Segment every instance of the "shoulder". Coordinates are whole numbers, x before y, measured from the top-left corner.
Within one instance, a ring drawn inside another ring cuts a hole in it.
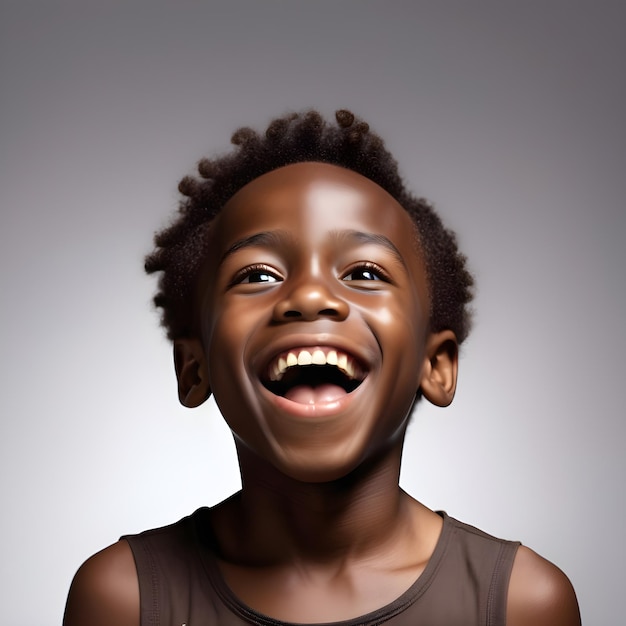
[[[507,608],[507,626],[580,626],[580,615],[575,592],[567,576],[557,567],[528,548],[520,546],[514,560],[509,586]]]
[[[79,569],[75,576],[70,589],[63,622],[64,626],[140,626],[140,604],[138,578],[133,556],[129,544],[122,539],[115,544],[99,552],[87,560]]]

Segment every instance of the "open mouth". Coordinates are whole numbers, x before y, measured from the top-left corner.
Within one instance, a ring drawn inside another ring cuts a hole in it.
[[[294,349],[276,356],[268,365],[263,385],[274,394],[302,404],[312,404],[333,402],[355,390],[363,381],[367,374],[366,370],[350,355],[334,348],[312,348]]]

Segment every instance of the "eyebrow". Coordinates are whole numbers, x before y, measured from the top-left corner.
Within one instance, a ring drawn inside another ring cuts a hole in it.
[[[261,247],[274,248],[286,240],[294,241],[292,233],[286,230],[277,230],[275,231],[264,231],[238,240],[231,245],[224,253],[221,257],[219,263],[221,265],[227,257],[242,249],[252,247]],[[390,239],[383,235],[353,230],[344,230],[340,231],[332,231],[331,234],[340,244],[344,242],[362,244],[371,244],[383,247],[388,250],[401,265],[406,269],[406,263],[400,252]]]
[[[224,253],[221,257],[219,263],[221,265],[227,257],[242,249],[252,247],[265,247],[272,248],[277,246],[286,240],[293,240],[293,236],[289,231],[283,230],[275,231],[264,231],[238,240],[231,245]]]
[[[334,234],[339,241],[344,240],[351,242],[362,244],[371,244],[383,247],[390,251],[394,258],[406,269],[406,264],[403,257],[397,248],[390,239],[383,235],[353,230],[346,230],[342,231],[336,231]]]

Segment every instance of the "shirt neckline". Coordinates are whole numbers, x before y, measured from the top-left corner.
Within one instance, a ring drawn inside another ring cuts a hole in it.
[[[263,614],[248,606],[238,598],[225,581],[220,570],[215,553],[215,538],[211,529],[210,510],[207,506],[195,512],[192,516],[195,537],[201,562],[211,585],[220,599],[229,610],[250,623],[265,626],[369,626],[391,618],[405,611],[421,597],[430,586],[445,555],[454,524],[452,519],[443,511],[435,511],[443,520],[442,529],[432,554],[425,568],[409,588],[394,600],[380,608],[360,616],[341,621],[317,623],[305,622],[286,622]]]

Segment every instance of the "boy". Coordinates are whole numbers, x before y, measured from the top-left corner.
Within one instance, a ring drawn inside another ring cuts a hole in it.
[[[423,397],[441,407],[451,403],[456,387],[458,346],[468,333],[472,281],[452,234],[444,228],[429,204],[408,194],[382,141],[348,111],[337,112],[337,126],[328,124],[315,112],[274,120],[263,137],[245,128],[233,135],[236,152],[198,165],[203,181],[185,177],[178,188],[186,197],[177,221],[156,237],[156,250],[147,258],[147,272],[162,272],[155,303],[163,309],[163,322],[173,343],[180,401],[189,408],[201,405],[212,392],[234,436],[241,470],[242,490],[213,508],[204,508],[172,526],[125,538],[92,557],[79,569],[69,593],[65,626],[230,625],[253,624],[376,624],[576,626],[580,621],[574,590],[560,570],[520,544],[499,540],[419,504],[398,486],[402,447],[411,409]]]

